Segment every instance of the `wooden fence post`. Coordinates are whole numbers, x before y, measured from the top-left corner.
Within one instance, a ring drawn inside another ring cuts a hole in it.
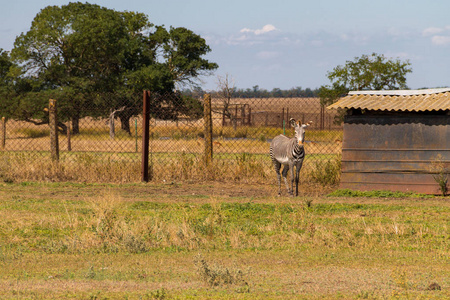
[[[58,138],[57,117],[57,101],[53,99],[49,99],[49,115],[50,137],[50,145],[51,157],[52,161],[57,162],[59,161],[59,143]]]
[[[6,118],[4,117],[2,117],[1,122],[1,148],[2,150],[5,149],[6,145]]]
[[[324,105],[321,104],[320,109],[320,130],[324,130],[325,128],[325,109]]]
[[[143,182],[148,182],[150,178],[149,175],[149,128],[150,122],[149,124],[150,115],[149,111],[150,107],[150,91],[143,91],[143,126],[142,149],[141,172],[141,177]]]
[[[212,137],[213,123],[212,125],[211,103],[211,95],[209,94],[205,94],[204,97],[204,116],[205,130],[204,134],[205,140],[205,157],[206,165],[210,167],[213,156]]]
[[[290,123],[289,108],[288,106],[286,109],[286,120],[285,118],[286,122],[284,123],[289,124]]]
[[[70,151],[72,150],[71,145],[71,137],[70,122],[67,122],[67,151],[71,152]]]

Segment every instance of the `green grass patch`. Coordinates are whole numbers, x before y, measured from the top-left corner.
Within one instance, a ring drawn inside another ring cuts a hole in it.
[[[389,198],[402,198],[406,197],[415,198],[430,198],[435,197],[432,195],[420,194],[411,192],[405,193],[404,192],[390,191],[377,190],[373,191],[360,191],[348,189],[339,189],[334,191],[326,196],[333,197],[356,197]]]

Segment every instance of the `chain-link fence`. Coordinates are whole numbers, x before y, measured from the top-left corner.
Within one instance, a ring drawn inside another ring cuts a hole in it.
[[[96,98],[79,100],[56,99],[56,127],[58,134],[58,160],[56,164],[52,154],[51,128],[50,123],[51,108],[49,102],[37,103],[19,108],[27,111],[18,111],[14,114],[4,119],[2,128],[0,128],[0,177],[3,181],[28,180],[94,182],[135,182],[140,180],[140,144],[142,128],[142,95],[124,98],[116,94],[96,95]]]
[[[149,171],[151,180],[213,180],[251,182],[264,182],[275,176],[269,154],[269,145],[272,138],[281,133],[293,138],[293,129],[289,124],[290,117],[305,122],[313,121],[306,134],[305,152],[306,156],[302,171],[302,177],[320,180],[318,171],[327,173],[338,162],[341,149],[342,127],[335,124],[335,112],[324,109],[318,98],[228,98],[212,95],[212,114],[213,126],[212,133],[213,155],[212,166],[205,165],[205,130],[203,118],[203,98],[194,98],[177,94],[151,95],[149,114],[150,119],[149,142]],[[108,100],[101,103],[115,103],[113,107],[84,104],[83,109],[74,116],[63,100],[57,100],[57,121],[59,157],[57,164],[52,158],[48,118],[22,120],[11,118],[3,122],[1,129],[0,175],[4,181],[15,180],[58,180],[100,182],[137,182],[141,180],[143,122],[142,113],[142,95],[136,95],[136,99],[123,101]],[[47,106],[38,109],[48,112]]]

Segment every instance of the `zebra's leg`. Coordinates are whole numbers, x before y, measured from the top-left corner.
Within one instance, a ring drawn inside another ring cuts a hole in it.
[[[291,178],[291,191],[290,195],[293,196],[294,196],[294,184],[295,174],[294,170],[295,166],[293,163],[290,167],[291,171],[290,173],[291,177],[290,180]]]
[[[278,189],[278,194],[280,197],[281,193],[281,176],[280,171],[281,167],[281,163],[275,160],[273,160],[273,164],[275,169],[276,175],[277,173]]]
[[[301,161],[297,163],[296,170],[296,174],[295,179],[296,189],[295,196],[298,196],[298,189],[299,179],[300,169],[301,171],[303,161]]]
[[[285,184],[289,195],[292,195],[292,189],[290,189],[287,179],[287,175],[290,168],[290,166],[289,165],[285,165],[283,169],[283,172],[282,173]],[[291,169],[291,173],[292,175],[292,171]]]

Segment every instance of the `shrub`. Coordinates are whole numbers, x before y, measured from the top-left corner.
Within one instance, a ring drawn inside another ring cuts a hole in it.
[[[197,273],[204,282],[211,286],[220,286],[229,284],[248,285],[243,278],[243,272],[238,269],[229,269],[225,267],[218,265],[209,266],[208,264],[201,254],[198,254],[194,259],[194,263],[197,269]]]
[[[316,161],[315,166],[311,172],[310,176],[313,181],[322,185],[323,186],[331,185],[335,185],[339,183],[340,178],[341,164],[341,158],[340,156],[335,159],[323,161]]]
[[[448,178],[448,170],[446,170],[444,162],[442,160],[442,155],[439,154],[436,159],[432,162],[431,171],[433,174],[433,178],[439,186],[442,196],[445,196],[448,190],[447,188]]]

